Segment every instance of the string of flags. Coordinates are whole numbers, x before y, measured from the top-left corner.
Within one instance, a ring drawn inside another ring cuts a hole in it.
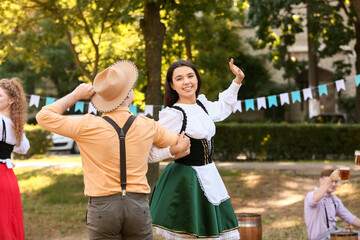
[[[237,111],[242,112],[242,102],[246,103],[245,104],[245,111],[253,110],[258,110],[265,109],[273,107],[279,107],[278,96],[279,98],[281,107],[282,105],[289,104],[298,102],[302,102],[301,93],[302,92],[304,102],[308,99],[313,99],[313,90],[317,89],[320,97],[323,95],[328,95],[328,86],[335,83],[336,89],[338,93],[342,90],[346,91],[345,83],[345,79],[340,79],[330,83],[320,85],[316,87],[311,87],[300,90],[289,92],[291,93],[282,93],[278,95],[273,95],[265,97],[259,97],[255,99],[238,100],[233,111],[234,113]],[[360,75],[355,75],[355,86],[358,87],[360,83]],[[255,109],[255,101],[257,107],[257,109]],[[291,96],[291,101],[289,100]]]
[[[345,84],[345,79],[340,79],[330,83],[320,85],[316,87],[311,87],[300,90],[284,93],[277,95],[266,96],[253,99],[238,100],[233,111],[234,113],[237,111],[242,112],[242,103],[245,103],[245,111],[253,110],[258,110],[265,109],[273,107],[283,106],[284,105],[298,102],[302,102],[301,93],[302,93],[304,102],[308,99],[313,99],[312,91],[317,89],[320,97],[323,95],[328,95],[328,86],[335,83],[336,89],[338,93],[342,90],[346,91]],[[92,113],[96,115],[97,111],[90,101],[79,101],[75,103],[74,112],[78,112],[85,113],[85,105],[89,106],[88,107],[86,112],[90,114]],[[153,111],[154,107],[159,105],[145,105],[144,112],[138,112],[138,105],[131,105],[129,109],[134,115],[148,115],[153,116]],[[28,96],[30,96],[29,107],[34,106],[39,109],[40,99],[44,97],[38,95],[32,94]],[[52,97],[45,97],[45,105],[53,103],[56,99]],[[357,88],[360,84],[360,74],[355,76],[355,85]],[[257,107],[257,109],[255,109],[255,101]],[[277,101],[279,96],[280,103]]]

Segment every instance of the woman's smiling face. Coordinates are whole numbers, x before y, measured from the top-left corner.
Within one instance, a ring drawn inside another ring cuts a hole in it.
[[[0,112],[6,111],[13,102],[12,98],[10,98],[6,91],[4,89],[0,87]]]
[[[179,97],[178,103],[181,103],[192,104],[196,103],[196,92],[198,85],[198,80],[195,73],[192,68],[186,66],[183,66],[176,68],[173,73],[171,87],[178,93]]]

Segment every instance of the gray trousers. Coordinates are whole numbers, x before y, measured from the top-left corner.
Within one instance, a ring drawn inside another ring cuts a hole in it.
[[[131,193],[127,193],[126,197],[122,198],[120,193],[102,197],[89,197],[86,218],[86,223],[90,240],[114,239],[121,240],[153,240],[152,220],[150,215],[148,198],[148,194]]]

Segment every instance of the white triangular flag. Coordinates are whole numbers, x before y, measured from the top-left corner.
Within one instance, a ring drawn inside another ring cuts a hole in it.
[[[264,97],[259,97],[261,98],[257,98],[257,109],[260,110],[262,108],[266,109],[267,108],[266,105],[266,98]]]
[[[334,83],[336,83],[336,87],[338,93],[341,89],[346,90],[345,88],[345,84],[344,79],[340,79],[342,80],[338,80]]]
[[[31,95],[29,105],[30,108],[32,105],[36,105],[34,106],[39,107],[40,96],[38,95]]]
[[[307,100],[309,97],[309,99],[313,99],[313,97],[312,93],[311,88],[305,88],[307,89],[303,89],[304,100]]]
[[[281,94],[280,95],[280,99],[281,105],[284,105],[285,103],[290,104],[289,95],[288,93],[283,93]]]
[[[88,113],[91,114],[89,113],[94,113],[96,116],[97,112],[97,111],[95,107],[93,106],[92,102],[89,102]]]
[[[148,115],[153,116],[153,105],[145,105],[145,111],[144,112],[145,116]]]
[[[242,112],[241,101],[242,100],[238,100],[236,103],[235,107],[234,108],[233,113],[235,113],[237,111]]]

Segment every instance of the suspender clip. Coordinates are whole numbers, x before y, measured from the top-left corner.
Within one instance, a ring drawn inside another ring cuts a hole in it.
[[[122,197],[123,199],[126,198],[126,190],[124,190],[126,189],[122,190]]]

